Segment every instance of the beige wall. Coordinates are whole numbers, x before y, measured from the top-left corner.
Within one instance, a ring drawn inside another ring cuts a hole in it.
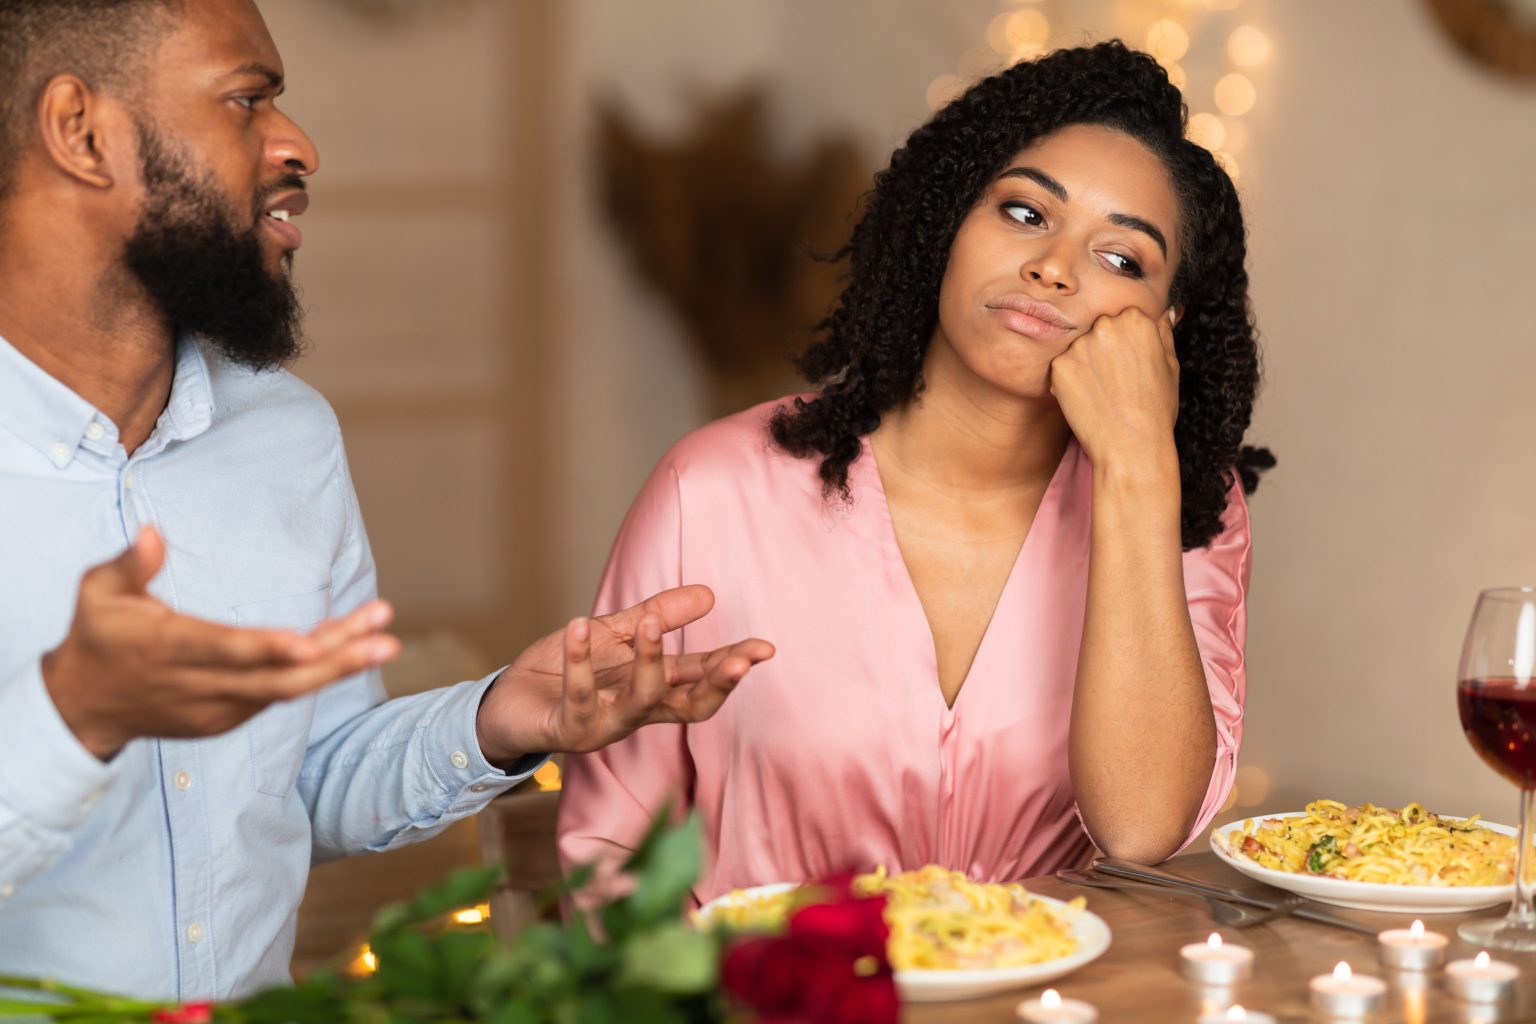
[[[539,0],[467,0],[407,26],[381,27],[310,0],[263,0],[293,73],[291,108],[316,128],[327,157],[301,263],[317,346],[300,370],[339,401],[386,586],[416,623],[462,623],[490,642],[567,616],[589,602],[608,544],[634,491],[666,446],[700,421],[706,404],[681,331],[668,310],[634,283],[592,201],[588,100],[618,95],[639,121],[662,133],[685,125],[692,95],[758,79],[774,85],[776,138],[787,153],[824,131],[850,132],[876,161],[926,116],[926,85],[981,41],[998,2],[926,0],[563,0],[534,54],[518,22]],[[1256,499],[1245,802],[1272,810],[1320,793],[1512,817],[1513,794],[1473,757],[1460,735],[1451,694],[1462,631],[1478,587],[1536,578],[1535,492],[1536,309],[1530,301],[1528,238],[1536,229],[1536,88],[1507,85],[1470,68],[1439,38],[1417,0],[1343,4],[1314,0],[1244,0],[1237,12],[1210,15],[1187,62],[1197,107],[1219,64],[1222,28],[1251,20],[1276,43],[1238,154],[1250,220],[1254,293],[1270,374],[1253,433],[1282,459]],[[1146,4],[1047,2],[1067,42],[1128,28]],[[511,296],[542,272],[548,308],[527,313]],[[539,166],[558,170],[518,205],[508,199]],[[505,419],[507,394],[520,394],[535,418]],[[531,487],[537,501],[507,508],[508,497]]]

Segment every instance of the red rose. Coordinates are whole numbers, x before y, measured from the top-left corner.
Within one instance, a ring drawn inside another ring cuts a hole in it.
[[[150,1020],[156,1024],[211,1024],[213,1018],[214,1002],[193,1002],[174,1007],[157,1010],[151,1013]]]
[[[794,1010],[800,1003],[800,982],[816,967],[814,951],[801,944],[788,942],[781,938],[757,937],[736,942],[728,951],[722,965],[721,979],[724,989],[750,1006],[766,1013]]]
[[[845,898],[838,902],[812,905],[799,909],[789,920],[788,934],[792,938],[825,943],[848,953],[854,958],[870,956],[885,960],[889,929],[883,916],[886,899],[882,896],[871,898]]]

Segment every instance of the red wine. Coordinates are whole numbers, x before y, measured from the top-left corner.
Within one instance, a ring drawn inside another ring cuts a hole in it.
[[[1536,684],[1521,685],[1512,679],[1463,680],[1458,687],[1458,703],[1462,724],[1471,745],[1492,768],[1523,789],[1536,789]]]

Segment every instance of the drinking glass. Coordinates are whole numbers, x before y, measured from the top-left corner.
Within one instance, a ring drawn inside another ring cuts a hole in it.
[[[1462,725],[1473,748],[1497,772],[1521,789],[1514,901],[1505,918],[1462,923],[1457,932],[1474,944],[1502,949],[1536,951],[1536,914],[1532,907],[1532,887],[1527,877],[1530,854],[1533,804],[1536,800],[1536,635],[1536,588],[1489,589],[1481,592],[1465,637],[1458,679],[1458,704]]]

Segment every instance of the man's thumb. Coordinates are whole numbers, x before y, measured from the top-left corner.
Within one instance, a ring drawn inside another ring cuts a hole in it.
[[[113,590],[120,592],[143,593],[149,583],[160,570],[164,562],[165,550],[163,539],[154,527],[145,526],[140,531],[133,543],[114,560],[102,566],[103,573]]]

